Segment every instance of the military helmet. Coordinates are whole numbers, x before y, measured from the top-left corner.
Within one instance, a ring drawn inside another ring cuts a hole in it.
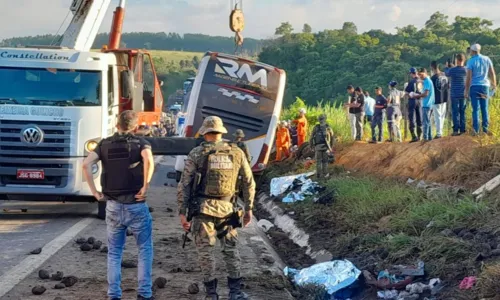
[[[245,135],[242,129],[237,129],[233,135],[234,137],[243,138],[245,137]]]
[[[204,135],[208,133],[219,133],[226,134],[228,130],[224,127],[223,122],[221,118],[216,116],[210,116],[205,118],[201,127],[199,131],[200,135]]]

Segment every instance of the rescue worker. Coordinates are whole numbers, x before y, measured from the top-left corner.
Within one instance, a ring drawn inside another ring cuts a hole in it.
[[[102,140],[95,149],[85,159],[83,165],[84,176],[94,197],[99,201],[106,201],[106,215],[108,250],[107,260],[108,296],[113,300],[117,300],[122,298],[121,281],[121,267],[123,250],[125,245],[127,227],[133,232],[139,251],[137,300],[152,299],[152,267],[153,259],[152,218],[145,200],[154,171],[154,160],[149,142],[132,134],[137,128],[138,117],[136,112],[129,110],[121,113],[119,117],[117,126],[118,132],[111,137]],[[101,178],[102,192],[97,192],[92,171],[92,166],[100,161],[102,162],[103,171]]]
[[[245,135],[242,129],[237,129],[233,135],[234,137],[234,141],[233,141],[245,154],[248,161],[248,163],[250,163],[252,158],[248,147],[243,141],[243,139],[245,136]]]
[[[333,154],[332,150],[333,144],[333,132],[329,125],[326,122],[326,115],[323,114],[318,117],[319,122],[313,129],[310,140],[311,149],[314,149],[315,153],[316,161],[316,168],[317,170],[316,175],[318,179],[320,179],[328,176],[327,172],[328,170],[328,164],[329,158],[328,156]]]
[[[300,149],[301,145],[305,142],[307,131],[308,126],[306,116],[305,118],[306,110],[302,107],[299,111],[299,117],[293,122],[296,124],[297,128],[297,144]]]
[[[282,120],[278,127],[276,135],[276,161],[281,161],[283,157],[288,159],[289,155],[290,143],[291,141],[288,128],[287,127],[287,122]]]
[[[227,132],[220,117],[210,116],[205,118],[199,132],[205,137],[205,142],[191,151],[188,155],[178,188],[178,198],[180,219],[184,230],[193,232],[198,253],[198,260],[204,276],[204,282],[206,293],[206,299],[214,300],[219,299],[217,292],[218,280],[214,277],[216,269],[215,263],[214,250],[216,239],[220,239],[223,250],[222,252],[228,274],[229,300],[239,300],[248,299],[247,295],[241,291],[240,257],[237,248],[237,230],[225,222],[229,216],[234,216],[236,202],[232,201],[235,191],[238,175],[241,176],[241,184],[245,206],[245,211],[242,225],[246,227],[252,220],[253,203],[255,194],[255,184],[252,172],[244,153],[235,145],[223,141],[221,136]],[[187,209],[192,210],[192,204],[196,204],[199,214],[195,214],[192,222],[188,222],[186,214]],[[200,178],[197,183],[196,178]]]
[[[392,121],[392,124],[390,124],[388,129],[389,131],[389,140],[392,141],[402,142],[402,136],[400,127],[400,123],[402,119],[401,104],[401,99],[405,96],[404,92],[397,89],[397,82],[392,80],[389,84],[389,94],[387,98],[388,104],[387,112],[388,118],[390,117]]]
[[[412,67],[409,71],[411,78],[405,90],[405,94],[409,96],[408,105],[408,111],[409,127],[412,138],[411,142],[416,142],[420,140],[422,136],[422,100],[417,97],[409,97],[410,93],[417,94],[417,95],[422,93],[422,83],[418,77],[416,68]]]

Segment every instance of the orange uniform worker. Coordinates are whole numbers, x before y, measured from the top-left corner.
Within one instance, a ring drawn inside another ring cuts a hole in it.
[[[284,158],[289,156],[289,151],[291,143],[291,140],[288,128],[287,127],[287,122],[283,121],[278,125],[278,127],[276,135],[276,160],[280,162],[282,158],[282,154],[284,154]]]
[[[307,132],[308,124],[307,120],[305,116],[306,112],[304,108],[299,109],[299,118],[293,121],[296,125],[297,129],[297,145],[300,149],[300,147],[306,140],[306,136]]]

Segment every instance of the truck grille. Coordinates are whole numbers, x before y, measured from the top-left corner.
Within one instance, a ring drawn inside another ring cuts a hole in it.
[[[0,157],[18,157],[41,158],[62,158],[70,156],[71,134],[72,127],[70,122],[44,121],[31,121],[9,120],[0,120]],[[34,125],[33,128],[40,129],[43,133],[43,140],[39,143],[27,141],[23,137],[24,130],[31,127],[28,125]]]

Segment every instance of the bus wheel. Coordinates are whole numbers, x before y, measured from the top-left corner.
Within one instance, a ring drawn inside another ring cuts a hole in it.
[[[178,171],[176,171],[176,182],[179,183],[181,179],[182,172]]]
[[[106,216],[106,201],[98,201],[98,210],[97,217],[102,220],[105,220]]]

